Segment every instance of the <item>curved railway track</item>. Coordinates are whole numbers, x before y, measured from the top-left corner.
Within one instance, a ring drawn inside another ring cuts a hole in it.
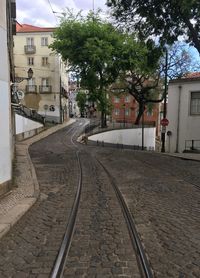
[[[63,277],[63,275],[67,258],[73,238],[78,210],[81,197],[82,185],[82,177],[83,173],[81,161],[80,156],[80,152],[82,148],[79,144],[76,143],[75,138],[78,131],[80,135],[80,125],[75,124],[75,126],[73,126],[65,133],[69,136],[70,133],[72,133],[70,139],[71,144],[70,146],[63,142],[66,146],[71,147],[75,149],[79,171],[79,176],[78,181],[77,190],[74,202],[70,215],[64,236],[50,277],[53,278]],[[140,239],[135,226],[133,217],[129,210],[123,197],[113,178],[109,172],[101,162],[95,158],[94,159],[96,160],[108,177],[117,197],[118,201],[123,213],[129,232],[130,238],[137,260],[138,264],[138,268],[142,277],[150,278],[154,276]],[[82,125],[81,131],[86,124]]]

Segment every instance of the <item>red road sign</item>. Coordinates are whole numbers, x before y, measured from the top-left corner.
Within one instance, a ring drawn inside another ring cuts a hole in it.
[[[168,126],[169,122],[167,118],[163,118],[161,121],[161,125],[164,126]]]

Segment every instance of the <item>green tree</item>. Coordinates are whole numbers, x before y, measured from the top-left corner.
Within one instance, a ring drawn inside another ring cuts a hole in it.
[[[147,104],[161,102],[163,98],[162,96],[159,100],[159,93],[160,93],[157,89],[159,84],[160,78],[159,63],[160,57],[162,53],[160,48],[155,46],[154,41],[149,41],[148,43],[140,42],[133,39],[133,35],[127,35],[126,39],[121,47],[120,54],[120,63],[121,69],[119,81],[120,85],[120,88],[124,88],[126,92],[133,96],[138,103],[139,107],[138,115],[136,119],[135,124],[139,124],[141,118]]]
[[[200,54],[200,0],[190,0],[192,1],[184,0],[135,0],[107,0],[107,5],[112,8],[112,12],[115,17],[118,21],[123,23],[137,31],[140,38],[145,39],[149,37],[156,36],[159,40],[161,45],[170,44],[176,41],[179,36],[183,36],[186,42],[191,42]]]
[[[119,49],[121,45],[121,33],[114,28],[110,23],[103,22],[97,15],[91,13],[85,18],[80,16],[76,17],[71,16],[63,19],[59,28],[55,32],[54,36],[55,40],[50,47],[57,52],[61,54],[63,59],[69,62],[72,71],[76,71],[80,78],[81,82],[81,86],[87,88],[90,92],[95,94],[98,103],[101,110],[102,127],[106,126],[106,117],[107,105],[106,90],[109,85],[114,82],[118,75],[120,70],[119,66],[118,55]]]
[[[80,110],[81,117],[84,117],[86,105],[87,97],[85,91],[81,91],[81,89],[77,94],[76,98],[77,104]]]

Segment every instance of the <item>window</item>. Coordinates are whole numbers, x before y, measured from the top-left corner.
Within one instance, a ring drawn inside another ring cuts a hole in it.
[[[119,116],[120,113],[119,109],[115,109],[114,112],[114,114],[115,116]]]
[[[34,65],[34,58],[32,57],[28,57],[27,60],[27,64],[31,66],[32,65]]]
[[[42,57],[42,66],[48,66],[48,57]]]
[[[130,96],[125,96],[125,102],[128,103],[130,102]]]
[[[150,117],[151,116],[153,116],[153,109],[148,109],[146,113],[146,115]]]
[[[41,46],[48,46],[48,37],[42,37],[41,40]]]
[[[27,92],[35,92],[36,91],[35,80],[34,78],[27,80],[27,84],[26,89],[27,87]]]
[[[131,109],[127,108],[125,110],[125,116],[129,116],[130,114],[130,110]]]
[[[191,98],[190,111],[191,115],[200,115],[200,92],[191,92]]]
[[[49,79],[47,78],[42,78],[42,83],[41,81],[42,86],[46,86],[45,87],[49,86]]]
[[[34,38],[32,37],[27,37],[26,39],[27,45],[32,46],[34,45]]]
[[[115,96],[114,98],[114,102],[117,103],[119,103],[120,100],[119,97]]]
[[[27,80],[27,85],[30,86],[34,86],[35,84],[35,79],[33,78]]]

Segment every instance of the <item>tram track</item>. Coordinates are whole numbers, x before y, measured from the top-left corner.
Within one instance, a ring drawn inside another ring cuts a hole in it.
[[[139,267],[141,274],[142,277],[150,278],[154,278],[153,272],[150,265],[143,247],[138,233],[134,221],[132,214],[130,212],[121,192],[116,184],[114,179],[104,165],[97,159],[98,162],[104,170],[108,176],[115,192],[124,215],[124,217],[126,221],[130,236],[133,247],[137,255],[137,258]]]
[[[70,138],[71,146],[76,147],[76,155],[78,163],[79,172],[79,176],[77,189],[75,198],[68,222],[66,230],[52,271],[50,277],[53,278],[63,277],[63,275],[68,254],[69,254],[70,247],[73,240],[73,236],[75,228],[76,220],[80,203],[82,187],[82,179],[83,171],[80,156],[80,143],[78,146],[74,139],[77,132],[77,127],[72,127],[67,131],[66,135],[69,135],[70,132],[74,131]],[[139,272],[140,270],[141,277],[150,278],[154,277],[153,272],[150,265],[146,255],[139,236],[136,229],[134,222],[133,217],[129,210],[123,197],[113,178],[109,172],[101,162],[97,158],[93,157],[107,175],[109,179],[118,200],[120,206],[122,210],[125,221],[126,222],[135,255],[137,259],[138,266]],[[62,142],[65,144],[67,142]]]
[[[57,256],[50,276],[51,278],[55,278],[62,277],[65,267],[66,260],[68,255],[71,244],[72,239],[75,227],[76,218],[80,201],[81,196],[82,182],[82,166],[80,161],[79,150],[77,149],[76,152],[76,156],[78,164],[79,172],[78,184],[76,193],[71,212],[69,217],[68,222],[59,251]],[[74,137],[77,131],[77,127],[72,126],[65,134],[67,136],[70,132],[74,131],[70,137],[70,141],[73,147],[77,147],[77,145],[74,141]],[[67,144],[63,140],[63,144],[69,147],[69,144]]]

